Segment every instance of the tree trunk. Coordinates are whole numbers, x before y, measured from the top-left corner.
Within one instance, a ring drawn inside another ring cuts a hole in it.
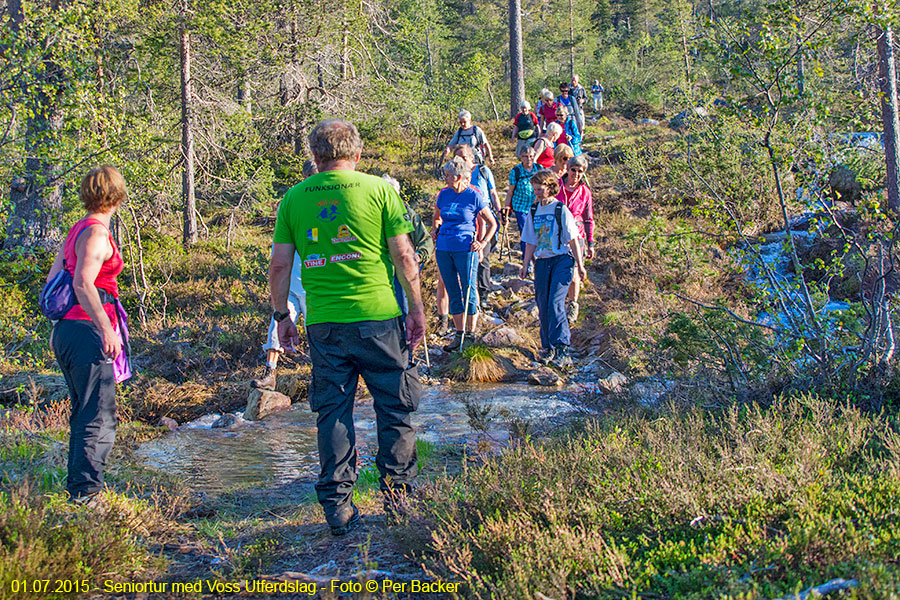
[[[426,86],[430,89],[433,82],[433,77],[434,69],[432,49],[430,39],[430,33],[429,28],[426,28],[425,37],[427,56],[427,61],[426,82]]]
[[[898,106],[897,73],[893,47],[894,39],[892,29],[889,27],[879,32],[878,45],[880,84],[882,95],[881,106],[882,110],[883,132],[886,166],[886,184],[888,199],[888,209],[896,211],[900,210],[900,182],[897,177],[900,172],[900,148],[898,148],[898,134],[900,134],[900,120],[898,120]]]
[[[13,209],[7,224],[6,248],[45,249],[55,249],[62,237],[60,222],[62,211],[62,167],[52,153],[63,125],[63,114],[60,107],[66,88],[65,73],[49,54],[42,57],[42,71],[37,74],[30,90],[24,88],[28,116],[25,126],[25,152],[26,156],[24,173],[12,182],[9,199]],[[17,33],[25,21],[21,0],[7,0],[8,26]],[[60,2],[55,1],[50,4],[53,10],[60,9]]]
[[[509,39],[511,98],[510,116],[514,117],[517,113],[521,104],[525,99],[522,28],[521,15],[521,0],[509,0]]]
[[[192,129],[193,113],[193,100],[191,70],[191,46],[190,33],[187,22],[188,10],[188,0],[182,0],[182,20],[180,36],[181,76],[182,142],[181,146],[183,163],[182,174],[183,220],[183,244],[189,246],[197,243],[197,213],[194,189],[194,173],[195,165],[193,133]]]
[[[569,35],[570,57],[570,78],[575,75],[575,48],[574,25],[574,0],[569,0]]]

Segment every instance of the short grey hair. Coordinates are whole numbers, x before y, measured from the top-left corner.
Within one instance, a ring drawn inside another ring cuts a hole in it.
[[[317,161],[323,163],[339,160],[356,160],[363,148],[363,142],[355,125],[349,121],[338,119],[330,119],[321,122],[314,127],[308,138],[310,149]]]
[[[549,89],[545,88],[543,88],[541,94],[541,98],[546,99],[552,101],[553,99],[553,94]]]
[[[568,116],[569,112],[567,107],[564,105],[560,104],[557,108],[557,114],[563,114],[567,116]]]
[[[400,182],[389,174],[383,174],[382,179],[392,186],[399,194],[401,190]]]
[[[587,170],[589,163],[587,159],[584,154],[580,154],[571,158],[567,161],[567,167],[573,167],[577,166]]]
[[[471,177],[471,169],[466,161],[460,157],[455,157],[443,166],[443,172],[454,177],[464,176],[465,177]]]
[[[562,134],[563,130],[562,126],[557,122],[551,122],[547,127],[547,133],[549,134],[555,132],[557,136]]]
[[[470,119],[472,118],[472,114],[467,110],[464,109],[460,111],[458,115],[458,119],[466,118]]]
[[[530,144],[526,144],[521,146],[516,154],[519,158],[520,157],[524,154],[529,151],[533,153],[535,153],[534,147]]]
[[[525,100],[523,100],[520,104],[520,109],[521,109],[527,112],[532,110],[532,107],[529,101]]]

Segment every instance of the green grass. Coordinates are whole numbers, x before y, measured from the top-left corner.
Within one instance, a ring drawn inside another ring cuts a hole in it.
[[[354,501],[360,501],[364,498],[370,496],[375,492],[379,490],[379,473],[376,466],[373,464],[361,469],[358,473],[357,480],[353,491],[354,497]],[[420,439],[416,439],[417,459],[417,467],[421,472],[431,460],[435,453],[436,447],[433,443]]]
[[[548,444],[523,443],[454,479],[439,481],[420,505],[418,548],[430,568],[443,577],[466,580],[471,598],[533,598],[536,590],[553,598],[620,598],[633,595],[648,598],[776,597],[839,577],[859,580],[859,598],[892,597],[884,589],[900,579],[900,436],[886,420],[831,401],[805,397],[776,402],[771,408],[734,408],[716,413],[692,410],[669,416],[629,416],[588,423],[583,430]]]

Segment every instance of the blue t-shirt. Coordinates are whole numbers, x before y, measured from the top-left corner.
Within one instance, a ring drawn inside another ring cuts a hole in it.
[[[493,172],[485,165],[476,165],[472,172],[471,185],[477,189],[482,195],[490,206],[491,204],[490,197],[490,191],[496,188]]]
[[[438,195],[436,204],[440,212],[442,222],[436,244],[436,250],[453,252],[462,251],[469,251],[476,231],[476,222],[478,213],[488,206],[487,202],[478,190],[470,186],[461,193],[457,193],[450,188],[444,188]]]

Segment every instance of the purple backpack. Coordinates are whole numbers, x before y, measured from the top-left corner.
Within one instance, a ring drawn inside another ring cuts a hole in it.
[[[54,322],[66,315],[76,303],[76,299],[73,287],[73,280],[71,275],[65,267],[65,261],[63,261],[63,269],[49,281],[45,285],[39,296],[39,306],[43,315]]]

